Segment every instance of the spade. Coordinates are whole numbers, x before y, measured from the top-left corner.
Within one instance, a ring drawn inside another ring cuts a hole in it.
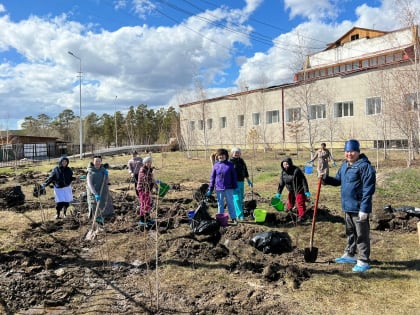
[[[316,197],[313,213],[312,225],[311,229],[310,242],[309,247],[304,249],[304,258],[306,262],[310,262],[313,263],[316,261],[318,253],[318,248],[313,246],[313,241],[315,229],[316,216],[318,207],[318,204],[320,193],[322,181],[322,177],[320,177],[318,181],[318,183]]]

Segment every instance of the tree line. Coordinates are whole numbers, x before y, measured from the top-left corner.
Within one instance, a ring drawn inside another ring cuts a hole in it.
[[[113,116],[105,113],[100,116],[93,112],[84,117],[82,122],[83,130],[83,143],[87,145],[95,144],[106,147],[145,144],[155,144],[168,143],[171,138],[179,139],[180,133],[179,114],[172,106],[167,108],[159,108],[158,110],[148,109],[147,105],[141,104],[136,107],[131,106],[125,115],[119,111],[115,112]],[[80,122],[79,117],[70,109],[66,109],[53,118],[46,114],[41,114],[36,117],[30,116],[25,117],[21,126],[23,135],[52,137],[56,137],[69,143],[79,143]]]

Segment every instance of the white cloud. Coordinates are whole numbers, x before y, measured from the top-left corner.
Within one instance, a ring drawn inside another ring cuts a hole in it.
[[[335,1],[323,0],[310,1],[306,0],[284,0],[285,10],[289,10],[290,14],[290,19],[300,16],[307,18],[314,21],[317,20],[322,20],[327,18],[331,19],[337,17],[338,11],[336,6]]]
[[[330,18],[334,16],[336,10],[332,4],[325,1],[285,0],[285,7],[289,9],[291,17],[299,15],[305,16],[309,18],[307,22],[299,25],[290,32],[279,35],[273,42],[274,46],[265,52],[260,52],[249,58],[241,65],[239,76],[236,82],[246,82],[252,88],[256,88],[261,86],[261,78],[268,78],[269,85],[279,84],[292,81],[294,72],[303,64],[303,56],[311,51],[318,51],[326,47],[325,45],[332,42],[344,34],[354,26],[390,31],[400,28],[403,21],[398,20],[402,13],[395,9],[395,0],[383,0],[379,7],[375,7],[363,4],[355,9],[357,20],[353,21],[347,19],[340,22],[331,22]],[[327,13],[324,20],[313,18],[311,12],[317,12],[320,10]],[[413,9],[420,9],[420,0],[408,2]]]

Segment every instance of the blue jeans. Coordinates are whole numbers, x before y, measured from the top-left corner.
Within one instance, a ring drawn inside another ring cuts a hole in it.
[[[224,213],[224,210],[225,200],[227,205],[229,214],[232,220],[237,218],[236,217],[235,209],[234,205],[233,198],[234,189],[225,189],[227,190],[216,191],[216,193],[218,204],[218,211],[219,215]]]
[[[245,217],[244,216],[243,209],[244,189],[244,182],[242,181],[238,181],[237,184],[238,188],[234,190],[233,196],[234,206],[235,207],[236,217],[241,218]]]

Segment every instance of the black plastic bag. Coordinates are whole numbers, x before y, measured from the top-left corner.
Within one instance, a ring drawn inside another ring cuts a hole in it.
[[[33,192],[33,196],[35,197],[39,197],[41,195],[45,195],[46,193],[46,188],[41,185],[37,183],[34,184]]]
[[[194,215],[191,220],[190,226],[194,234],[201,235],[210,235],[214,234],[219,231],[220,225],[215,219],[211,217],[207,210],[207,205],[203,200],[195,211]]]
[[[263,232],[256,235],[251,239],[249,243],[256,248],[261,251],[265,253],[273,253],[280,254],[286,252],[290,252],[292,249],[292,242],[290,237],[287,232],[271,231]]]

